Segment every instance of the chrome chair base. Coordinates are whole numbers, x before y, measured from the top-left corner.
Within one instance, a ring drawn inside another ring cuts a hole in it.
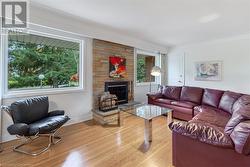
[[[17,136],[17,137],[22,139],[23,138],[26,140],[13,148],[13,151],[26,154],[29,155],[36,156],[41,154],[48,150],[51,146],[52,145],[54,145],[61,141],[61,137],[57,136],[55,136],[55,133],[58,131],[56,130],[55,132],[48,134],[38,134],[34,136],[24,137]],[[35,140],[39,138],[40,137],[48,137],[48,145],[46,147],[42,148],[38,151],[31,152],[27,151],[26,151],[20,148],[22,147],[29,144]]]

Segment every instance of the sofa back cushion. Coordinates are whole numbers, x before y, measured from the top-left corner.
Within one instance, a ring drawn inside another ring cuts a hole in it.
[[[204,89],[203,97],[202,100],[202,104],[205,105],[211,106],[217,108],[219,104],[221,98],[224,92],[219,90],[209,89]]]
[[[164,86],[162,92],[163,97],[166,98],[175,100],[179,100],[180,98],[181,91],[182,87],[170,86]]]
[[[219,109],[220,109],[227,112],[232,114],[233,108],[234,103],[238,100],[240,96],[241,96],[243,95],[238,93],[227,91],[225,92],[224,93],[220,101],[219,105]]]
[[[203,93],[203,89],[201,88],[193,87],[189,87],[186,86],[182,87],[182,88],[180,100],[183,101],[187,101],[192,102],[198,104],[202,103],[201,102],[201,100]]]
[[[244,121],[240,123],[235,127],[230,136],[234,143],[236,152],[243,154],[248,155],[250,154],[250,120],[246,121]]]
[[[48,110],[49,106],[48,97],[44,96],[40,96],[42,97],[37,97],[29,98],[25,100],[20,100],[13,103],[12,103],[10,107],[11,111],[11,115],[13,119],[14,123],[24,123],[29,124],[39,120],[48,116]]]
[[[228,122],[226,126],[224,131],[229,135],[230,135],[235,127],[241,122],[246,120],[250,120],[250,95],[243,95],[237,100],[233,106],[233,110],[232,111],[233,113],[231,118]]]

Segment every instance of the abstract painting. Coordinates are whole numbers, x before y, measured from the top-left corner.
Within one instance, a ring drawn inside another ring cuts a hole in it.
[[[112,78],[124,78],[126,74],[126,59],[124,58],[119,57],[115,56],[110,56],[109,59],[109,77]]]
[[[206,62],[199,62],[195,63],[195,80],[204,81],[218,81],[222,79],[222,62],[220,61],[208,61]]]

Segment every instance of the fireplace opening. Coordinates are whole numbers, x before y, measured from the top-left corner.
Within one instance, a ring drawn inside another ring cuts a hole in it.
[[[105,92],[108,91],[111,93],[109,94],[114,94],[116,95],[118,100],[117,101],[118,104],[123,104],[128,103],[128,81],[112,81],[108,82],[105,82]]]

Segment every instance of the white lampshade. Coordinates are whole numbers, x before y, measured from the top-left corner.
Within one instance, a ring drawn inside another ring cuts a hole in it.
[[[160,76],[161,74],[161,68],[158,66],[154,66],[151,71],[151,75],[154,76]]]

